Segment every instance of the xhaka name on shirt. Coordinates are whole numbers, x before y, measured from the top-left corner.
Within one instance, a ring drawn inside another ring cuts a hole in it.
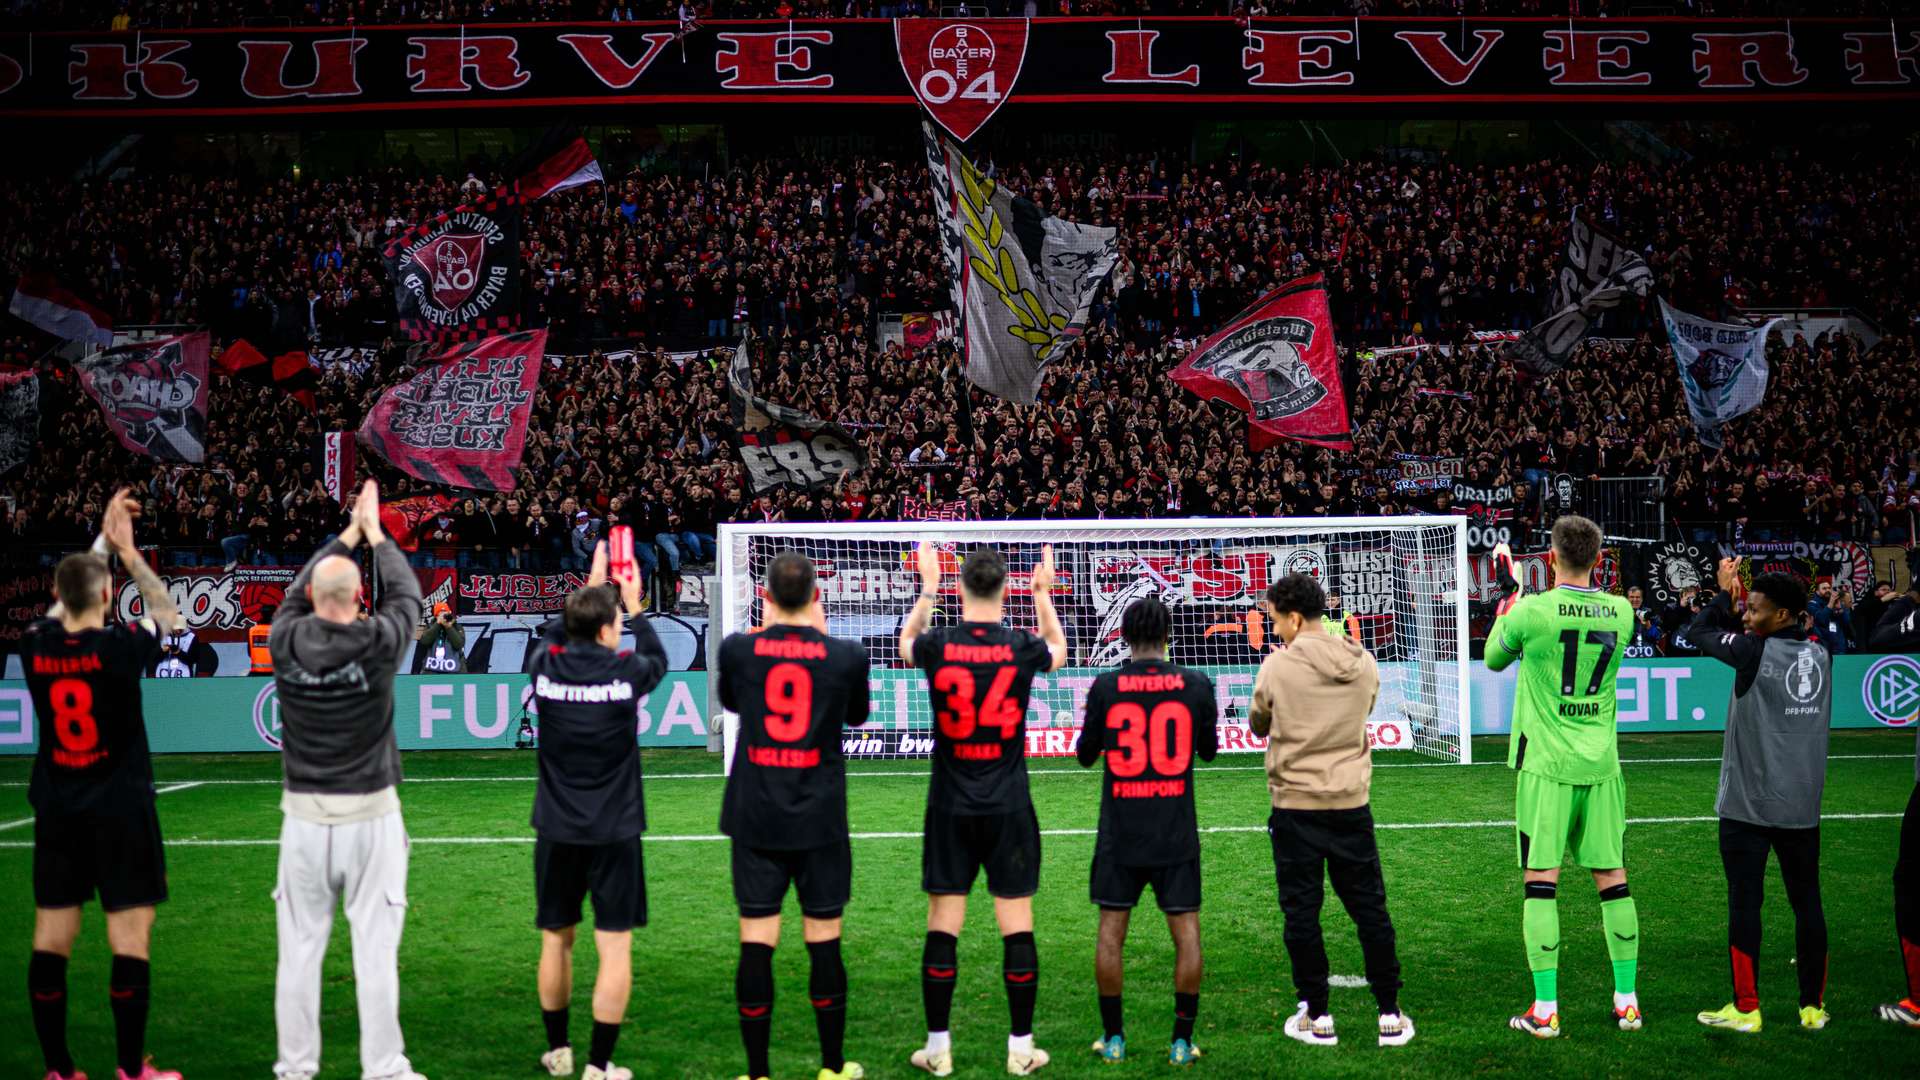
[[[973,761],[996,760],[1002,756],[1002,746],[997,743],[956,743],[953,747],[953,754],[956,759]]]

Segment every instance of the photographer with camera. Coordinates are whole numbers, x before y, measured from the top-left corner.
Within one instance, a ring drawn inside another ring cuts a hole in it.
[[[431,620],[420,634],[414,657],[414,674],[450,674],[467,672],[464,652],[465,630],[455,619],[451,606],[443,601],[434,605]]]
[[[1674,604],[1663,610],[1659,617],[1662,633],[1660,643],[1662,656],[1686,658],[1699,655],[1699,648],[1687,637],[1687,629],[1710,597],[1697,586],[1689,586],[1681,590]]]

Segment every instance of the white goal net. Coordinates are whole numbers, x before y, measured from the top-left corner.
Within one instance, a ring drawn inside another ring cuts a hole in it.
[[[1154,594],[1169,605],[1175,618],[1169,658],[1211,673],[1220,699],[1220,744],[1223,752],[1264,750],[1246,726],[1253,681],[1261,659],[1280,644],[1260,605],[1270,582],[1296,570],[1316,575],[1339,608],[1341,628],[1358,638],[1379,662],[1382,686],[1369,726],[1375,750],[1411,750],[1453,761],[1470,761],[1465,517],[1423,516],[1389,518],[978,522],[889,522],[722,525],[719,537],[719,634],[761,626],[764,572],[775,556],[790,549],[813,559],[831,634],[863,643],[871,663],[872,719],[844,737],[848,757],[924,757],[931,752],[932,719],[922,677],[898,659],[898,634],[920,591],[912,553],[923,538],[939,545],[946,572],[933,626],[959,621],[958,564],[975,544],[993,545],[1005,555],[1010,571],[1005,619],[1015,627],[1037,629],[1027,582],[1044,544],[1053,544],[1059,581],[1053,596],[1070,645],[1068,665],[1035,681],[1027,718],[1029,756],[1070,756],[1093,677],[1126,657],[1120,618],[1131,601]],[[730,765],[736,718],[726,715],[724,745]]]

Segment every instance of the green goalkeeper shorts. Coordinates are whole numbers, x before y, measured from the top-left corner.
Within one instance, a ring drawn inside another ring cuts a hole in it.
[[[1524,871],[1558,869],[1570,853],[1577,866],[1589,869],[1615,869],[1624,867],[1625,793],[1621,775],[1594,785],[1568,785],[1524,770],[1517,773],[1516,798],[1516,829],[1519,864]]]

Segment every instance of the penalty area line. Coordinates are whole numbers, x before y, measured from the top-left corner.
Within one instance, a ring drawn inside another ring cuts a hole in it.
[[[1375,823],[1376,831],[1508,828],[1515,826],[1514,820],[1487,820],[1472,821]],[[410,837],[412,845],[470,846],[507,845],[529,846],[535,841],[532,835],[489,837]],[[190,837],[165,840],[167,847],[277,847],[279,838],[200,838]],[[646,843],[717,843],[731,840],[723,834],[668,834],[644,836]],[[1712,815],[1629,818],[1628,825],[1662,825],[1714,823],[1721,819]],[[915,831],[852,832],[850,840],[875,841],[920,839],[923,833]],[[1905,816],[1901,813],[1840,813],[1823,815],[1822,822],[1895,820]],[[1266,825],[1205,826],[1197,830],[1203,834],[1241,834],[1266,832]],[[1094,828],[1041,829],[1041,836],[1054,837],[1096,836]],[[0,842],[0,849],[25,849],[33,846],[31,841]]]

